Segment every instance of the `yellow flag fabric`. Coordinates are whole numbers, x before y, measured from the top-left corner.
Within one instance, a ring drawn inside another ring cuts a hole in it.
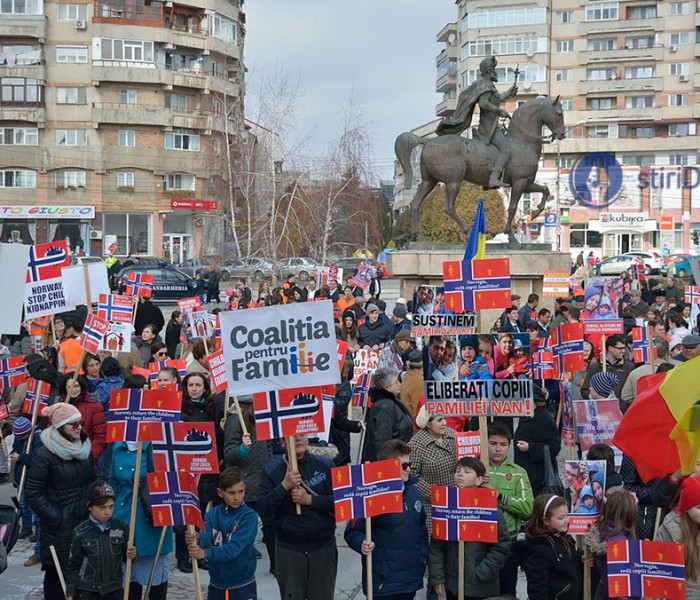
[[[675,420],[680,421],[687,411],[700,400],[700,356],[675,366],[667,375],[659,390]]]

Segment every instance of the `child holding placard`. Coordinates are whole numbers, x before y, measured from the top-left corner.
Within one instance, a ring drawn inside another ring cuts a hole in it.
[[[458,591],[458,543],[464,543],[464,595],[469,598],[485,598],[499,595],[499,574],[510,554],[510,538],[506,521],[499,509],[497,513],[498,531],[498,541],[494,544],[475,542],[449,542],[433,539],[430,544],[429,565],[429,583],[440,597],[446,595],[448,600],[456,600]],[[484,482],[486,471],[485,466],[477,458],[465,457],[457,462],[454,475],[455,485],[460,488],[469,488],[480,487]]]

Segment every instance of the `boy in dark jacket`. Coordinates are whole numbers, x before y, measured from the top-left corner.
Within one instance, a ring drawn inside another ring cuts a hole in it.
[[[425,512],[422,505],[420,494],[415,486],[417,478],[410,473],[409,446],[401,440],[389,440],[382,445],[378,454],[378,460],[398,459],[402,467],[401,477],[404,485],[403,494],[403,512],[381,515],[372,519],[372,542],[365,541],[365,519],[358,519],[348,522],[345,533],[345,540],[351,548],[362,555],[363,580],[363,591],[367,596],[366,567],[366,556],[372,555],[374,597],[388,599],[400,598],[406,600],[414,598],[415,592],[423,587],[423,578],[428,555],[428,537]]]
[[[298,462],[298,470],[294,471],[288,466],[287,455],[274,460],[265,467],[261,476],[258,497],[258,507],[261,514],[274,515],[276,539],[276,575],[281,598],[305,599],[306,597],[333,600],[338,556],[335,538],[335,520],[331,470],[333,464],[329,459],[308,453],[308,435],[296,435],[294,439],[294,449]],[[297,514],[295,505],[301,505],[301,515]]]
[[[244,598],[257,598],[255,577],[256,559],[254,552],[254,543],[258,527],[258,518],[256,513],[244,503],[246,487],[241,470],[237,467],[229,467],[220,473],[217,492],[223,503],[206,512],[205,529],[198,534],[187,532],[186,537],[190,558],[199,560],[206,559],[208,567],[210,580],[208,591],[208,600],[218,600]]]
[[[124,594],[122,567],[126,558],[136,559],[136,548],[132,545],[127,548],[128,536],[128,527],[125,522],[112,518],[114,507],[115,493],[112,487],[103,481],[96,481],[89,487],[87,504],[90,515],[88,519],[77,526],[73,532],[69,562],[66,571],[66,600],[72,600],[78,592],[80,600],[120,600]]]

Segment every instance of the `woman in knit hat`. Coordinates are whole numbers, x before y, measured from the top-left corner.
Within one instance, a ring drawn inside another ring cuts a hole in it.
[[[49,419],[50,425],[40,436],[43,447],[39,449],[28,472],[25,493],[29,505],[39,516],[42,522],[42,529],[40,541],[42,569],[44,573],[44,600],[63,600],[64,596],[50,550],[51,545],[55,547],[60,566],[64,571],[68,564],[72,531],[76,526],[87,518],[88,514],[86,501],[87,489],[94,479],[94,472],[90,440],[82,427],[83,423],[80,411],[71,404],[63,402],[44,408],[40,414]]]
[[[700,545],[700,477],[691,476],[686,478],[682,481],[680,500],[676,511],[668,514],[655,537],[657,541],[680,543],[684,545],[686,581],[686,598],[700,598],[700,553],[698,549]]]

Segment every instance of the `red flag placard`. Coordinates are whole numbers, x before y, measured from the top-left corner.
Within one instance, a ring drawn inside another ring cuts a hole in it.
[[[197,478],[187,473],[179,472],[155,473],[148,473],[148,484],[152,508],[153,525],[160,527],[171,526],[194,526],[200,529],[204,529],[203,519],[199,506],[199,501],[197,485]]]
[[[0,420],[4,420],[8,418],[9,416],[9,412],[8,407],[4,402],[0,402]]]
[[[443,261],[443,278],[445,286],[445,306],[450,312],[459,313],[476,310],[506,308],[511,305],[511,292],[510,263],[508,258],[493,258],[476,260],[456,261]]]
[[[264,440],[304,434],[314,434],[324,431],[324,427],[322,407],[323,386],[302,388],[293,388],[253,394],[253,399],[257,436],[259,440]]]
[[[109,322],[93,313],[89,313],[86,320],[80,339],[80,346],[89,353],[96,354],[101,345],[103,339],[110,329],[110,324]]]
[[[167,367],[171,367],[176,369],[181,379],[187,375],[186,361],[183,359],[170,359],[165,361],[151,362],[148,366],[148,377],[151,389],[159,389],[158,380],[158,373],[163,369]]]
[[[343,364],[347,356],[348,344],[347,342],[337,339],[336,343],[338,358],[339,368],[342,373]]]
[[[30,378],[28,381],[27,391],[23,402],[22,413],[32,416],[34,408],[34,402],[39,401],[38,414],[40,414],[42,409],[48,405],[50,389],[50,385],[49,383]]]
[[[107,442],[126,441],[138,441],[145,430],[140,430],[140,424],[149,421],[178,421],[180,417],[182,400],[182,393],[169,390],[112,389],[107,417]]]
[[[455,434],[455,441],[457,460],[467,457],[471,457],[480,458],[481,451],[480,438],[479,432],[459,432]]]
[[[47,280],[58,279],[62,278],[62,267],[69,267],[69,253],[66,240],[51,242],[30,246],[26,282],[27,283],[34,283]]]
[[[211,376],[211,381],[214,392],[218,393],[224,391],[227,387],[226,366],[222,348],[210,354],[207,360]]]
[[[431,486],[431,509],[433,538],[438,540],[453,541],[472,541],[490,543],[496,543],[498,539],[497,504],[497,493],[495,489],[487,488],[461,488],[441,486]]]
[[[1,359],[0,360],[0,389],[4,389],[16,386],[26,381],[27,376],[25,361],[25,356],[17,356]]]
[[[142,430],[142,441],[150,441],[153,452],[155,471],[184,471],[190,473],[219,473],[215,429],[215,424],[211,422],[148,422]]]
[[[340,522],[350,519],[366,518],[388,513],[401,513],[403,509],[403,484],[401,478],[401,465],[397,459],[393,459],[367,463],[359,465],[348,465],[331,469],[335,508],[336,521]]]
[[[183,313],[201,311],[202,309],[202,305],[200,299],[197,297],[190,298],[186,298],[177,300],[178,309]]]
[[[131,271],[127,273],[126,279],[127,281],[126,290],[126,294],[132,296],[140,296],[149,297],[151,296],[154,283],[154,276]]]
[[[561,379],[564,373],[572,373],[584,369],[583,352],[583,324],[579,323],[568,323],[560,326],[551,328],[550,341],[554,359],[554,379]]]

